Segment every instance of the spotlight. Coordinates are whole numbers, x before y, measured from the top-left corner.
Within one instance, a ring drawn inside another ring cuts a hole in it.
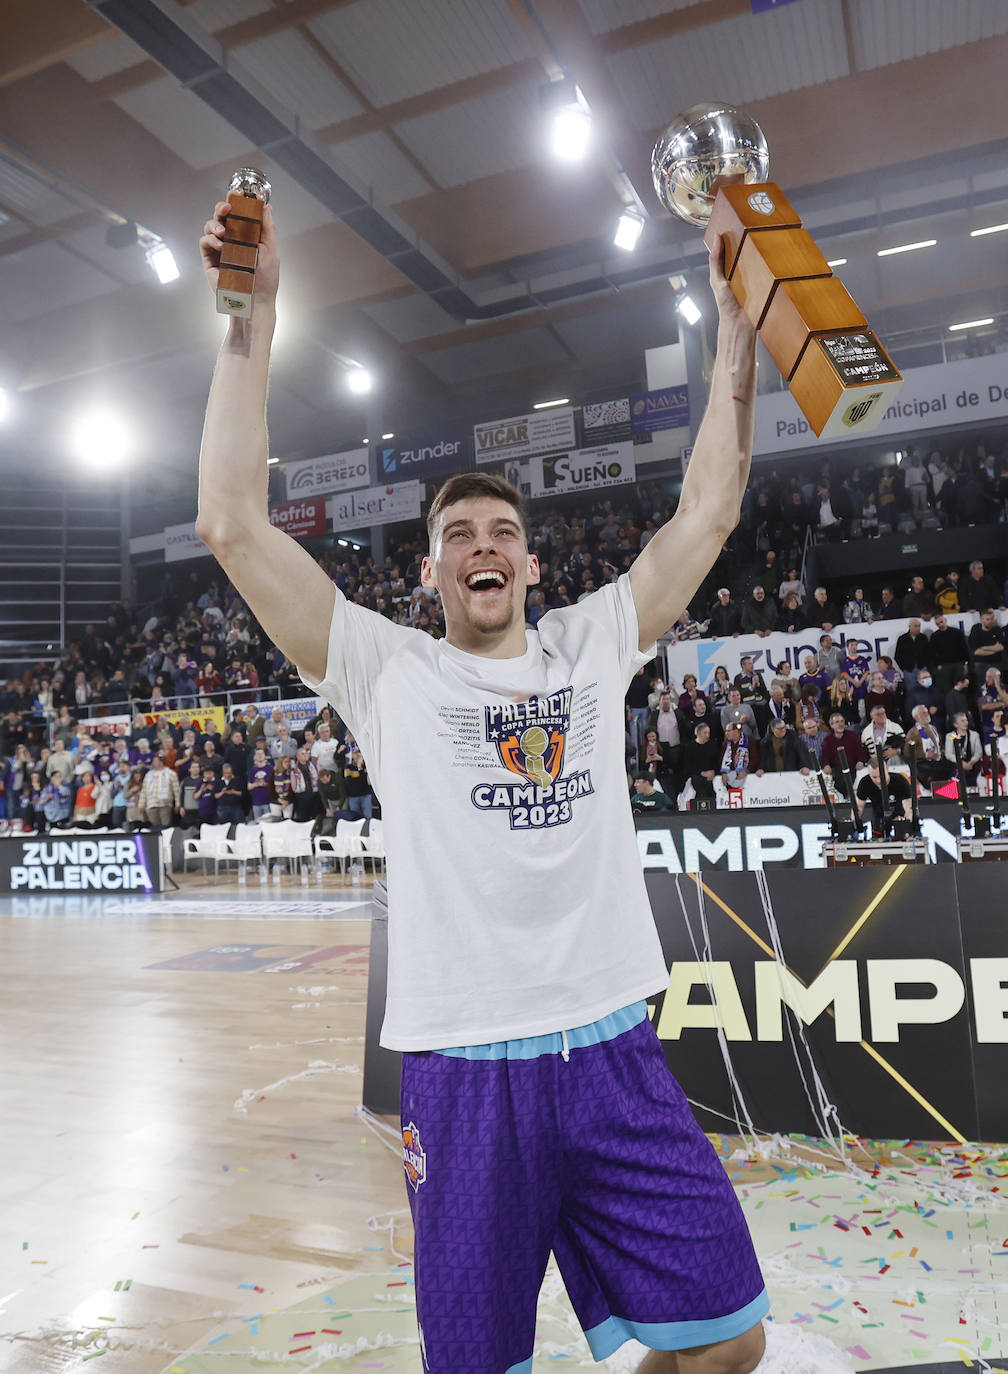
[[[347,385],[351,393],[360,395],[369,393],[372,388],[372,378],[369,372],[359,365],[355,365],[347,372]]]
[[[702,317],[702,312],[689,293],[681,292],[676,301],[676,309],[689,326],[695,326]]]
[[[551,149],[555,156],[564,161],[580,161],[587,151],[591,135],[591,114],[583,94],[577,86],[572,77],[563,77],[540,88],[540,98],[542,106],[551,118]]]
[[[110,224],[106,230],[105,237],[106,245],[117,250],[135,245],[138,241],[138,226],[133,220]]]
[[[632,252],[636,247],[644,228],[644,218],[635,211],[627,209],[620,215],[613,240],[615,245],[625,251]]]
[[[144,249],[147,262],[161,284],[167,284],[179,278],[180,273],[172,252],[163,241],[155,239]]]
[[[81,415],[72,427],[69,438],[71,453],[81,461],[95,467],[115,467],[121,465],[127,458],[133,446],[132,435],[128,427],[117,413],[109,410],[95,409]]]

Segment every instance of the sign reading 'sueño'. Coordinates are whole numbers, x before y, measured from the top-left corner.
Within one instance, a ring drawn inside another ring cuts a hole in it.
[[[538,456],[531,459],[529,466],[531,497],[536,498],[631,483],[635,480],[634,444],[628,442],[579,450],[549,457]]]
[[[476,464],[483,464],[557,450],[572,448],[576,444],[573,408],[565,407],[474,425],[474,447]]]

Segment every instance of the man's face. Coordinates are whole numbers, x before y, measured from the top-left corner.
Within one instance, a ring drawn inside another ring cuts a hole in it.
[[[820,587],[815,589],[814,595],[816,600],[821,604],[824,604],[827,598],[827,594],[825,588]]]
[[[839,738],[844,733],[846,724],[844,716],[839,713],[834,713],[830,719],[831,727],[835,735]]]
[[[995,621],[995,615],[993,611],[985,611],[981,613],[981,625],[986,630],[994,629]]]
[[[696,727],[695,733],[695,737],[698,743],[704,744],[710,739],[710,726],[705,723]]]
[[[945,630],[947,627],[947,617],[944,615],[938,615],[935,619],[936,627],[941,630]]]
[[[331,735],[331,730],[329,724],[326,722],[321,722],[319,728],[319,739],[325,742],[329,740]]]
[[[765,597],[765,591],[761,584],[753,588],[753,597],[757,602],[761,602]]]
[[[885,723],[887,718],[884,706],[880,705],[874,705],[871,711],[871,718],[874,725],[881,726]]]
[[[972,577],[976,580],[982,579],[984,575],[984,567],[982,562],[975,562],[971,565],[970,572]]]
[[[919,593],[923,591],[924,587],[924,581],[922,577],[917,575],[912,578],[911,588],[914,593]]]
[[[730,600],[730,592],[721,590],[718,594],[719,600],[722,605],[727,606]]]
[[[806,655],[804,662],[806,673],[810,675],[814,674],[816,670],[816,659],[811,655]]]
[[[889,604],[893,599],[893,592],[888,587],[883,589],[882,594],[882,602],[885,604]]]
[[[833,646],[833,642],[830,635],[827,634],[821,637],[821,647],[825,652],[829,652]]]
[[[741,694],[740,690],[736,688],[729,689],[728,697],[729,703],[734,706],[737,706],[741,704]]]
[[[786,722],[779,720],[775,720],[772,725],[772,731],[774,738],[781,739],[785,736],[787,728]]]
[[[782,684],[778,683],[774,683],[771,687],[771,696],[774,701],[780,703],[784,698],[784,689]]]
[[[909,622],[909,631],[912,636],[918,635],[921,631],[921,623],[919,619],[911,619]]]
[[[509,503],[496,497],[470,497],[444,508],[428,555],[422,560],[421,585],[439,590],[448,630],[474,631],[477,635],[500,635],[524,620],[527,587],[540,581],[538,556],[529,553],[519,514]]]
[[[749,656],[741,658],[741,669],[742,673],[748,675],[752,673],[753,669],[753,659]]]
[[[805,734],[810,736],[819,732],[818,720],[814,717],[807,717],[803,723],[803,727]]]
[[[660,694],[659,705],[661,711],[666,712],[670,711],[672,707],[671,696],[668,692]]]

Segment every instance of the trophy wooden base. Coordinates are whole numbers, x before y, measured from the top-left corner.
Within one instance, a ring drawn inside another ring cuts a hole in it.
[[[262,228],[264,202],[253,196],[247,196],[237,191],[229,191],[227,198],[230,209],[224,220],[225,229],[221,254],[216,297],[216,310],[220,313],[237,317],[249,317],[252,313],[255,271]]]
[[[724,242],[724,270],[734,294],[756,329],[816,436],[847,438],[872,429],[880,422],[902,384],[902,377],[868,327],[865,317],[841,283],[776,183],[734,184],[720,187],[705,237],[709,250],[718,234]]]

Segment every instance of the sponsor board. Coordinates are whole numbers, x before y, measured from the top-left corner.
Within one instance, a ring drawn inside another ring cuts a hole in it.
[[[599,403],[587,404],[582,407],[582,426],[586,443],[593,445],[617,443],[630,438],[632,434],[630,401],[629,396]]]
[[[270,523],[295,538],[301,538],[324,534],[326,530],[326,502],[320,498],[310,498],[274,508],[269,511]]]
[[[146,894],[162,890],[162,877],[159,837],[153,834],[125,836],[120,833],[85,839],[75,835],[60,836],[58,832],[44,837],[0,839],[0,891],[8,893],[90,891]]]
[[[412,438],[392,445],[383,445],[380,451],[380,478],[391,482],[449,474],[471,467],[471,460],[464,437],[460,435],[439,435]]]
[[[92,735],[99,732],[119,736],[129,736],[133,727],[133,718],[129,715],[110,715],[106,717],[89,717],[78,721],[78,734],[85,733]]]
[[[633,483],[636,475],[633,443],[624,443],[584,449],[547,457],[533,457],[529,463],[531,497],[535,498]]]
[[[688,427],[690,422],[689,395],[688,385],[684,384],[631,395],[630,402],[632,431],[635,435]]]
[[[200,557],[211,557],[211,552],[195,534],[195,522],[189,522],[164,528],[164,553],[165,561],[180,561]]]
[[[949,427],[1008,416],[1008,363],[1004,354],[992,355],[906,370],[901,391],[873,431],[873,439],[893,434],[903,440],[917,431]],[[770,454],[813,446],[820,442],[787,390],[758,396],[755,403],[756,427],[754,455]]]
[[[268,720],[274,710],[280,708],[284,722],[288,724],[292,733],[302,730],[307,723],[315,717],[326,703],[322,697],[306,696],[295,698],[282,699],[269,703],[260,703],[260,709]]]
[[[142,729],[165,722],[172,726],[178,726],[184,719],[186,727],[201,731],[206,734],[223,734],[227,723],[226,710],[224,706],[198,707],[190,710],[180,709],[173,709],[150,713],[140,712],[136,714],[133,729]]]
[[[573,448],[576,443],[573,408],[553,409],[475,425],[473,430],[475,460],[477,464],[482,464],[556,450]]]
[[[327,455],[304,461],[289,463],[285,466],[284,475],[288,500],[350,489],[366,485],[370,479],[369,456],[367,447],[347,452]]]
[[[387,486],[368,488],[334,497],[331,502],[333,530],[338,531],[419,519],[421,512],[421,484],[417,479]]]

